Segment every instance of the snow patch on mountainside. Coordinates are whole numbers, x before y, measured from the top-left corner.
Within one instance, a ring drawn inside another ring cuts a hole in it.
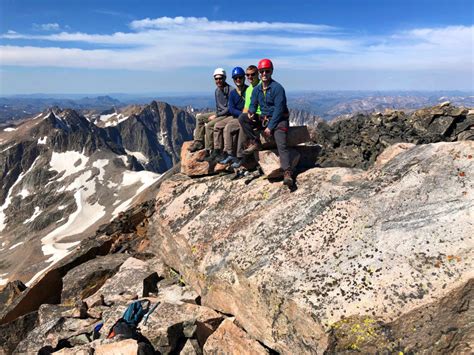
[[[26,224],[31,222],[37,218],[41,213],[42,212],[40,208],[37,206],[36,205],[35,210],[32,216],[24,221],[23,224]]]
[[[15,146],[15,144],[12,145],[7,147],[0,151],[0,153],[4,152]],[[0,143],[2,143],[1,140]]]
[[[50,161],[51,170],[55,170],[59,173],[65,171],[65,173],[58,181],[63,181],[66,177],[76,173],[84,169],[87,163],[89,158],[83,154],[76,151],[68,151],[63,153],[53,152]]]
[[[92,166],[98,168],[99,170],[99,174],[97,178],[98,178],[100,182],[103,182],[104,177],[105,173],[105,169],[104,168],[109,164],[109,160],[107,159],[100,159],[93,162]]]
[[[104,126],[107,127],[111,127],[115,126],[129,118],[129,116],[126,116],[122,114],[113,113],[111,114],[102,115],[99,117],[99,121],[104,122]]]
[[[23,198],[21,199],[23,199],[30,195],[29,191],[25,188],[24,188],[17,194]]]
[[[123,171],[122,186],[129,186],[138,183],[142,184],[140,188],[136,191],[135,195],[121,204],[113,211],[112,215],[115,217],[121,212],[127,209],[131,204],[134,198],[144,190],[159,180],[162,175],[146,171],[133,172],[131,171]]]
[[[146,164],[150,161],[149,160],[142,152],[136,152],[130,151],[126,149],[125,148],[126,153],[133,156],[140,162],[144,164]]]
[[[9,248],[9,250],[13,250],[14,249],[20,245],[24,244],[24,242],[21,242],[17,243],[13,245]]]
[[[54,157],[51,161],[51,165],[55,171],[66,171],[61,180],[75,173],[79,173],[72,182],[63,186],[58,192],[65,191],[74,191],[76,210],[70,215],[65,217],[65,222],[41,239],[41,249],[44,255],[49,257],[46,261],[49,265],[37,273],[26,284],[30,285],[56,263],[73,251],[80,241],[72,242],[63,242],[64,239],[83,233],[106,215],[106,207],[97,202],[93,203],[87,202],[97,195],[96,187],[97,183],[104,183],[105,168],[111,160],[105,159],[98,159],[87,167],[88,158],[77,152],[67,152],[65,153],[54,153]],[[118,198],[116,202],[121,204],[112,211],[112,218],[131,206],[136,196],[158,180],[161,175],[147,171],[136,172],[132,171],[123,171],[120,185],[123,188],[131,188],[132,196],[123,202]],[[92,179],[93,173],[93,168],[99,169],[99,173]],[[40,211],[35,209],[35,213],[30,219],[36,218]],[[67,206],[63,205],[57,209],[63,209]],[[116,191],[114,195],[118,197]]]
[[[91,191],[83,191],[82,189],[75,192],[74,196],[77,208],[68,218],[67,222],[50,233],[41,239],[43,244],[46,245],[54,243],[60,240],[60,238],[67,236],[72,236],[84,232],[89,226],[93,224],[105,214],[105,208],[97,203],[91,205],[87,202],[87,198],[91,195]],[[45,252],[45,249],[52,250],[43,246],[43,251],[45,255],[51,255]]]

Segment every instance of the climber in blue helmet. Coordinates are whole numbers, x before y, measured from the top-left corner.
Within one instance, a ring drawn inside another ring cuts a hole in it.
[[[229,95],[229,113],[232,115],[216,123],[214,127],[214,147],[222,152],[221,155],[216,158],[216,162],[222,162],[225,164],[234,162],[232,158],[227,159],[227,156],[234,157],[233,150],[234,152],[233,142],[238,140],[233,138],[238,134],[239,130],[233,130],[227,129],[227,126],[231,127],[234,122],[238,123],[238,118],[242,112],[245,102],[245,94],[248,86],[245,83],[245,72],[243,68],[239,67],[235,67],[231,73],[235,86],[235,90],[231,91]]]

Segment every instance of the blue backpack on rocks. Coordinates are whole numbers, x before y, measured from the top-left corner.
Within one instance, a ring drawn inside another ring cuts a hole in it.
[[[130,338],[137,339],[137,331],[136,329],[139,323],[147,312],[151,303],[147,300],[142,301],[135,301],[128,306],[123,315],[113,326],[107,338],[111,338],[117,335],[121,335],[123,339],[124,338]],[[142,302],[146,303],[146,307],[143,306]]]
[[[146,305],[145,309],[142,304],[142,301],[135,301],[129,305],[123,315],[122,319],[128,324],[136,327],[142,319],[145,314],[146,314],[148,310],[150,305],[150,301],[148,300],[143,301],[148,304]]]

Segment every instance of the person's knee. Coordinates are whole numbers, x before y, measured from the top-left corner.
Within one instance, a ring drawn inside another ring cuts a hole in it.
[[[224,130],[224,129],[226,125],[227,124],[223,121],[219,121],[221,122],[216,123],[214,127],[214,129],[215,131],[220,130]]]
[[[238,120],[241,125],[244,123],[245,123],[246,120],[248,120],[248,115],[247,113],[243,113],[239,116]]]
[[[283,130],[276,129],[274,132],[274,136],[277,146],[286,146],[287,136],[286,132],[282,131]]]
[[[206,120],[204,116],[196,116],[196,120],[198,124],[202,125],[206,123]]]

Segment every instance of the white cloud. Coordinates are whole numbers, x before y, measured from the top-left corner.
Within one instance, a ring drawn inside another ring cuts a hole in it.
[[[324,25],[320,25],[296,23],[270,22],[250,22],[246,21],[242,22],[232,21],[210,21],[206,18],[186,17],[177,17],[173,18],[167,17],[152,19],[147,18],[142,20],[131,21],[130,28],[138,30],[147,29],[151,28],[168,30],[172,29],[179,30],[187,30],[213,32],[228,31],[273,31],[296,32],[323,32],[335,29],[334,27]]]
[[[154,19],[144,19],[131,22],[130,26],[134,31],[108,34],[98,34],[62,32],[46,35],[34,35],[9,32],[0,36],[5,39],[17,40],[16,45],[0,46],[0,60],[7,65],[119,69],[160,70],[184,67],[203,67],[245,65],[253,63],[270,52],[277,68],[295,68],[313,70],[325,69],[340,70],[362,69],[371,70],[451,70],[464,71],[472,76],[474,26],[452,26],[440,28],[423,28],[389,34],[385,36],[362,36],[345,32],[330,26],[298,23],[211,21],[206,18],[184,17],[162,17]],[[50,41],[60,44],[51,47],[19,46],[21,39]],[[60,42],[75,42],[77,48],[63,48]],[[87,44],[88,49],[80,48],[82,43]]]
[[[59,31],[61,28],[59,24],[57,23],[47,23],[45,24],[33,24],[33,28],[37,30],[46,31]]]

